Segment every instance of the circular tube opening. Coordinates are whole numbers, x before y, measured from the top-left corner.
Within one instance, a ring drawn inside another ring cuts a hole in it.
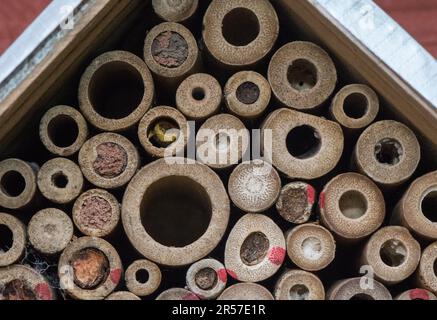
[[[287,77],[290,84],[295,90],[300,91],[312,89],[316,85],[318,80],[317,69],[315,65],[311,62],[307,60],[303,59],[299,59],[294,61],[288,68],[287,73]]]
[[[249,81],[243,83],[237,88],[236,92],[236,96],[239,101],[244,104],[249,105],[253,104],[254,103],[259,100],[260,94],[260,90],[258,86],[254,83]]]
[[[426,194],[421,203],[421,209],[424,216],[430,221],[434,223],[437,223],[437,190],[434,190]]]
[[[58,172],[52,176],[52,181],[54,185],[58,188],[63,189],[68,185],[69,181],[67,176],[61,172]]]
[[[340,210],[345,217],[352,219],[357,219],[363,216],[367,211],[367,200],[361,192],[355,190],[351,190],[346,192],[340,197],[339,204]]]
[[[193,89],[192,93],[192,97],[197,101],[201,101],[205,99],[205,91],[204,89],[200,87],[197,87]]]
[[[177,122],[172,119],[168,117],[160,117],[151,123],[148,129],[147,135],[149,140],[152,144],[154,146],[158,148],[166,148],[178,140],[181,130]]]
[[[12,197],[17,197],[21,195],[24,191],[26,186],[26,183],[24,178],[20,172],[13,170],[5,173],[1,179],[0,184],[0,186],[2,190],[7,196]]]
[[[74,253],[72,258],[70,264],[73,269],[74,277],[74,281],[76,285],[83,289],[92,290],[98,287],[107,280],[109,272],[109,262],[105,254],[100,250],[93,248],[85,248]]]
[[[3,289],[1,294],[4,300],[14,300],[18,301],[31,300],[38,300],[34,292],[27,282],[19,279],[14,279],[4,285]]]
[[[378,161],[383,164],[391,165],[395,165],[399,163],[403,154],[403,148],[401,144],[397,140],[388,138],[382,140],[375,145],[375,151],[374,149],[375,156]]]
[[[107,63],[99,68],[92,77],[89,87],[89,99],[95,110],[99,114],[103,117],[111,119],[122,119],[130,115],[138,106],[142,101],[145,91],[143,79],[140,73],[134,67],[127,63],[119,61],[115,61]]]
[[[254,232],[247,236],[242,245],[240,249],[240,256],[244,264],[251,266],[255,265],[259,263],[264,259],[267,254],[269,247],[270,243],[268,239],[264,233],[260,232]]]
[[[148,282],[149,278],[149,272],[145,269],[140,269],[135,273],[135,277],[136,281],[142,284],[144,284]]]
[[[344,100],[343,108],[344,112],[349,118],[358,119],[364,117],[367,112],[369,103],[367,97],[361,93],[354,92],[347,96]]]
[[[305,285],[301,284],[297,284],[290,288],[289,294],[290,300],[307,300],[309,296],[309,290]]]
[[[208,228],[212,214],[212,205],[209,197],[205,189],[197,182],[187,177],[181,176],[170,176],[161,179],[153,183],[147,190],[143,197],[140,210],[141,214],[142,224],[149,235],[156,241],[165,246],[174,247],[184,247],[194,242],[202,236]]]
[[[93,163],[93,169],[98,175],[102,177],[111,179],[120,176],[124,172],[127,166],[128,160],[128,155],[126,151],[123,147],[116,143],[110,142],[106,142],[101,144],[96,147],[97,156]]]
[[[287,136],[286,141],[287,148],[290,154],[294,157],[300,159],[307,159],[312,157],[318,153],[321,147],[321,139],[319,134],[316,129],[310,126],[306,125],[302,125],[292,129]]]
[[[435,259],[434,261],[433,268],[434,274],[437,278],[437,259]]]
[[[2,224],[0,224],[0,254],[3,253],[7,253],[9,250],[13,245],[13,233],[11,229],[7,226]]]
[[[320,258],[322,254],[322,246],[321,242],[318,238],[314,237],[310,237],[305,239],[302,243],[301,247],[303,254],[306,259],[312,260],[316,260]]]
[[[373,300],[375,299],[371,296],[367,294],[361,293],[357,294],[356,294],[349,299],[352,300]]]
[[[401,265],[405,262],[407,255],[407,250],[405,246],[398,240],[394,239],[390,239],[384,243],[381,247],[380,252],[380,256],[383,262],[388,266],[393,267],[397,267]]]
[[[65,115],[59,115],[55,117],[48,123],[47,132],[48,135],[53,144],[61,148],[65,148],[70,146],[74,144],[78,137],[79,133],[79,128],[75,120],[69,116]]]
[[[104,230],[105,226],[111,223],[112,209],[110,203],[105,199],[101,197],[95,196],[91,196],[93,197],[86,198],[81,205],[80,214],[80,223],[83,227],[101,230]]]
[[[195,276],[195,282],[198,287],[203,290],[209,290],[215,287],[217,283],[218,279],[216,271],[214,269],[207,267],[209,268],[204,268],[198,271]]]
[[[249,44],[255,40],[258,36],[260,32],[260,26],[259,21],[256,15],[250,10],[246,8],[235,8],[226,14],[223,19],[222,26],[222,32],[223,36],[228,43],[235,46],[245,46]]]

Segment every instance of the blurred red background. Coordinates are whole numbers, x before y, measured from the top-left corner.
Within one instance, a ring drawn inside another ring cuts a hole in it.
[[[386,11],[426,48],[437,58],[437,0],[374,0],[379,5]],[[51,0],[1,0],[0,9],[0,54],[22,33],[28,24],[32,22],[43,9],[49,4]]]

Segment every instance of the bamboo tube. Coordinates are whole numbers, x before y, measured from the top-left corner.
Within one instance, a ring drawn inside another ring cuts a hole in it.
[[[333,284],[327,293],[327,300],[393,300],[390,292],[384,285],[377,281],[373,279],[373,287],[367,287],[363,288],[362,283],[361,285],[362,278],[356,277],[358,278],[351,278],[338,281]]]
[[[88,127],[86,121],[80,112],[69,106],[62,105],[54,107],[47,111],[40,121],[39,132],[40,138],[43,144],[49,152],[58,156],[67,157],[72,155],[79,151],[83,144],[86,140],[88,135]]]
[[[264,211],[272,207],[278,198],[281,186],[281,180],[276,170],[267,162],[260,160],[254,160],[252,161],[244,162],[240,164],[234,169],[229,178],[228,185],[228,189],[230,197],[233,203],[242,210],[248,212],[255,213]]]
[[[361,265],[368,265],[372,267],[375,278],[379,281],[388,285],[396,284],[406,279],[413,274],[419,264],[421,252],[420,244],[414,239],[406,228],[395,226],[390,226],[382,228],[372,235],[366,244],[361,257]]]
[[[220,108],[222,100],[222,89],[219,82],[211,75],[204,73],[198,73],[190,76],[183,81],[177,90],[176,95],[176,104],[178,109],[189,119],[199,121],[203,121],[217,113]]]
[[[0,300],[55,300],[56,296],[54,291],[45,277],[35,270],[27,266],[19,265],[14,265],[4,268],[0,268]]]
[[[131,243],[144,257],[157,263],[169,266],[181,266],[190,264],[208,255],[217,245],[225,233],[228,223],[230,208],[229,199],[222,182],[216,174],[206,166],[192,160],[181,158],[167,158],[158,160],[147,165],[137,173],[128,186],[123,199],[122,210],[122,219],[124,228]]]
[[[301,224],[307,222],[311,216],[316,197],[316,191],[309,183],[296,181],[298,182],[293,182],[286,185],[282,188],[276,204],[276,208],[281,217],[287,221],[296,224]]]
[[[258,282],[269,278],[277,272],[283,263],[286,253],[284,236],[281,230],[271,219],[264,215],[260,214],[246,214],[236,223],[230,233],[226,243],[224,262],[230,276],[237,280],[245,282]]]
[[[159,287],[161,283],[162,275],[159,267],[154,263],[150,261],[142,259],[144,260],[135,260],[126,270],[125,275],[126,286],[128,290],[138,296],[143,297],[153,294]]]
[[[151,74],[145,63],[138,57],[128,52],[122,51],[112,51],[103,54],[96,58],[86,70],[81,79],[79,87],[79,101],[81,110],[86,119],[94,126],[103,131],[124,131],[134,126],[143,116],[151,106],[153,101],[155,88]]]
[[[337,164],[342,154],[344,139],[342,129],[337,123],[330,121],[311,115],[283,108],[273,112],[267,117],[262,126],[262,134],[267,137],[267,133],[271,133],[272,141],[272,146],[266,145],[266,140],[262,138],[264,155],[267,158],[272,160],[272,164],[280,171],[290,178],[295,179],[295,178],[308,180],[318,178],[330,172]]]
[[[114,189],[122,187],[128,183],[138,169],[140,163],[138,151],[132,143],[125,137],[114,133],[102,133],[91,138],[84,144],[79,153],[79,164],[86,179],[97,187],[105,189]]]
[[[392,222],[406,227],[416,235],[427,240],[437,240],[437,171],[433,171],[420,177],[413,181],[395,208],[392,215]]]
[[[208,300],[217,298],[226,287],[227,281],[227,272],[222,263],[214,259],[203,259],[191,265],[186,274],[186,281],[188,289],[195,294],[202,300]]]
[[[78,199],[75,201],[72,212],[73,216],[73,220],[76,226],[84,235],[96,237],[106,237],[114,233],[120,219],[120,205],[115,197],[107,191],[99,189],[92,189],[80,195]]]
[[[199,1],[197,0],[153,0],[152,2],[153,8],[156,14],[162,19],[166,21],[173,22],[183,22],[187,20],[192,17],[195,13],[198,7]]]
[[[352,84],[344,87],[336,94],[331,103],[330,112],[332,118],[339,123],[347,130],[350,132],[357,132],[365,128],[373,122],[378,114],[379,110],[379,100],[377,95],[373,89],[368,86],[361,84]]]
[[[288,270],[283,273],[275,285],[274,296],[276,300],[325,300],[325,290],[323,284],[317,276],[309,272],[295,269],[296,270]]]
[[[157,300],[200,300],[195,294],[185,289],[181,288],[171,288],[161,293],[156,299]]]
[[[105,300],[113,300],[124,301],[122,300],[130,301],[141,300],[139,297],[132,293],[127,291],[120,291],[110,294],[107,298],[106,296]]]
[[[149,31],[146,37],[144,47],[144,59],[147,65],[157,79],[157,82],[167,89],[176,89],[183,80],[188,76],[197,72],[201,65],[199,51],[196,40],[192,34],[187,28],[180,24],[172,22],[165,22],[156,26]]]
[[[254,283],[238,283],[229,287],[221,294],[217,300],[274,300],[272,294],[264,287],[258,284]]]
[[[427,290],[419,288],[414,288],[416,289],[410,289],[403,292],[396,297],[395,300],[437,300],[437,297],[431,292]]]
[[[37,212],[31,219],[28,226],[28,234],[30,243],[36,250],[44,255],[52,256],[63,251],[73,238],[73,224],[69,216],[62,211],[54,208],[49,208]]]
[[[293,263],[303,270],[310,271],[318,271],[325,268],[335,259],[336,247],[335,241],[331,233],[326,229],[318,224],[308,223],[295,227],[288,231],[286,235],[287,253]]]
[[[235,165],[240,161],[247,151],[249,147],[250,138],[250,134],[243,123],[236,117],[229,114],[220,114],[212,117],[205,121],[199,130],[196,136],[197,158],[199,161],[215,169],[223,169],[231,167]]]
[[[61,286],[73,299],[88,300],[101,300],[108,296],[118,285],[122,276],[123,268],[118,253],[109,243],[102,239],[93,237],[83,237],[75,240],[68,245],[61,255],[58,266],[58,274]]]
[[[279,31],[279,23],[278,18],[274,9],[270,2],[265,0],[255,0],[251,1],[237,0],[233,1],[215,0],[212,1],[205,14],[203,21],[203,38],[207,49],[211,57],[220,67],[228,69],[238,69],[255,65],[267,55],[273,47],[278,37]]]
[[[380,227],[384,220],[385,216],[385,204],[383,195],[377,186],[368,177],[355,173],[345,173],[337,176],[327,183],[320,195],[319,200],[319,205],[320,219],[321,223],[336,235],[338,240],[345,242],[356,242],[366,237],[374,232]]]
[[[36,170],[30,164],[18,159],[7,159],[0,162],[0,206],[9,209],[20,209],[28,206],[34,201],[37,189],[36,174],[37,176]]]
[[[0,267],[3,267],[11,265],[17,262],[23,255],[25,251],[27,238],[26,230],[24,224],[19,220],[13,216],[5,213],[0,213]]]
[[[268,107],[271,97],[271,90],[270,85],[266,79],[259,73],[251,71],[242,71],[233,75],[226,83],[224,91],[225,102],[230,112],[244,119],[254,119],[260,117]]]
[[[355,147],[354,154],[354,161],[359,171],[368,176],[377,183],[384,187],[397,187],[409,179],[415,171],[420,160],[420,145],[414,133],[406,126],[398,122],[390,120],[386,120],[377,122],[368,127],[360,136]]]
[[[274,95],[279,102],[285,106],[303,111],[310,111],[315,109],[322,105],[330,96],[334,91],[337,81],[337,73],[336,68],[331,58],[323,49],[311,42],[295,41],[287,44],[280,48],[273,56],[270,62],[268,70],[268,78]]]
[[[437,242],[435,242],[426,247],[421,256],[419,266],[416,273],[416,277],[419,287],[424,288],[428,290],[437,295]]]
[[[84,182],[82,173],[79,167],[73,162],[65,158],[55,158],[45,163],[38,172],[37,182],[39,190],[44,197],[53,202],[59,204],[66,204],[71,202],[79,196],[82,191]]]
[[[170,157],[183,154],[184,151],[190,138],[190,130],[186,119],[183,114],[174,108],[166,106],[159,106],[152,109],[141,119],[138,130],[139,141],[147,153],[156,158]]]

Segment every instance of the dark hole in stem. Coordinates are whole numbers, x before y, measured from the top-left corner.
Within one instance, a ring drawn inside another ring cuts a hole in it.
[[[62,189],[66,187],[68,185],[69,181],[67,176],[61,172],[55,173],[52,177],[53,184],[58,188]]]
[[[401,144],[397,140],[389,138],[385,138],[387,139],[383,139],[375,145],[375,149],[374,153],[376,158],[380,163],[390,165],[395,165],[399,163],[403,155],[403,149]]]
[[[0,184],[0,186],[3,192],[4,193],[10,197],[17,197],[21,195],[24,191],[26,186],[26,183],[24,178],[20,172],[13,170],[5,173],[1,179]]]
[[[180,133],[180,128],[177,122],[172,119],[168,117],[162,117],[157,119],[151,123],[148,129],[147,135],[150,141],[155,147],[160,148],[165,148],[176,142],[179,137]]]
[[[237,88],[236,92],[236,96],[238,100],[242,103],[249,105],[255,103],[259,98],[260,94],[260,90],[258,86],[255,83],[251,82],[244,82]]]
[[[104,65],[97,70],[90,81],[89,92],[90,101],[97,113],[106,118],[113,119],[121,119],[130,115],[138,106],[142,100],[145,92],[144,83],[141,74],[132,66],[124,62],[117,61],[108,63]]]
[[[222,32],[223,36],[228,43],[235,46],[245,46],[249,44],[255,40],[258,36],[260,32],[260,25],[257,16],[250,10],[246,8],[235,8],[226,14],[223,20],[222,28]]]
[[[383,262],[388,266],[393,267],[397,267],[401,265],[406,261],[407,251],[403,243],[396,239],[390,239],[384,243],[381,247],[380,252],[380,256]]]
[[[297,284],[290,288],[289,297],[290,295],[290,300],[307,300],[309,296],[309,290],[306,286],[301,284]]]
[[[421,203],[421,209],[424,216],[430,221],[436,223],[437,221],[437,190],[434,190],[426,194]]]
[[[298,127],[293,128],[289,133],[286,139],[287,148],[290,154],[294,157],[300,159],[306,159],[312,157],[318,153],[321,147],[321,141],[319,133],[312,127],[307,125],[303,125]]]
[[[366,213],[367,209],[367,201],[362,193],[355,190],[349,190],[343,194],[340,198],[339,203],[340,210],[343,215],[351,219],[358,219]]]
[[[11,229],[7,226],[2,224],[0,224],[0,255],[1,253],[1,252],[6,253],[13,245],[13,233]]]
[[[198,101],[202,101],[205,97],[205,91],[204,89],[200,87],[197,87],[193,89],[192,94],[193,98]]]
[[[172,176],[158,180],[150,186],[144,195],[141,206],[141,215],[142,223],[145,229],[154,240],[166,246],[183,247],[192,243],[201,237],[206,231],[210,223],[212,212],[212,207],[209,196],[204,188],[199,184],[190,178],[182,176]]]
[[[70,146],[74,144],[77,139],[79,133],[79,129],[77,124],[75,120],[69,116],[65,115],[58,115],[49,122],[47,130],[48,135],[53,144],[61,148],[65,148]]]
[[[368,108],[368,101],[366,96],[360,93],[352,93],[345,98],[343,106],[344,111],[347,116],[354,119],[359,119],[363,117],[367,112]]]
[[[144,284],[148,282],[149,278],[149,272],[145,269],[139,269],[135,274],[136,281],[142,284]]]
[[[299,59],[294,61],[289,67],[287,73],[287,77],[290,84],[295,90],[301,91],[311,89],[317,84],[318,78],[317,69],[313,63],[307,60],[303,59]]]
[[[357,294],[351,297],[350,300],[373,300],[375,299],[371,296],[367,294],[362,293],[358,293],[360,294]]]

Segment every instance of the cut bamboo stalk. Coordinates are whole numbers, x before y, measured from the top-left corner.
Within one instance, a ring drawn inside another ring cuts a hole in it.
[[[264,155],[266,159],[271,159],[274,166],[280,171],[290,178],[304,179],[308,180],[318,178],[330,172],[337,164],[342,154],[344,139],[342,130],[339,124],[311,115],[283,108],[271,113],[266,119],[261,128],[264,136],[271,132],[272,142],[270,147],[267,142],[262,139]]]
[[[281,230],[271,219],[264,215],[260,214],[245,214],[233,227],[226,242],[224,263],[230,276],[239,281],[248,282],[258,282],[269,278],[275,274],[283,264],[286,252],[284,235]]]
[[[72,155],[79,151],[86,140],[88,135],[88,127],[86,121],[80,112],[69,106],[62,105],[54,107],[47,111],[40,121],[39,132],[40,138],[43,144],[49,152],[58,156],[67,157]]]
[[[21,209],[30,205],[35,199],[37,188],[36,176],[37,176],[36,168],[32,167],[32,165],[18,159],[7,159],[0,162],[0,206],[9,209]]]
[[[4,268],[0,268],[0,300],[55,300],[56,298],[55,292],[45,277],[35,270],[27,266],[21,265],[14,265]]]
[[[405,125],[395,121],[389,120],[377,122],[368,127],[360,136],[355,147],[354,154],[354,161],[359,171],[368,176],[383,187],[397,187],[409,179],[415,171],[420,161],[420,145],[414,133]]]
[[[52,256],[63,251],[72,239],[74,229],[73,224],[69,216],[61,210],[53,208],[44,209],[36,213],[31,219],[28,226],[28,234],[30,243],[36,250],[44,255]]]
[[[392,296],[390,292],[384,285],[377,281],[372,279],[373,287],[363,287],[361,281],[362,283],[363,278],[358,277],[356,278],[351,278],[338,281],[331,286],[327,293],[327,300],[392,300]]]
[[[287,253],[292,262],[301,269],[308,271],[318,271],[325,268],[335,259],[336,247],[335,241],[331,233],[323,227],[314,223],[308,223],[295,227],[288,231],[286,235]]]
[[[113,133],[102,133],[91,138],[84,144],[79,153],[79,164],[86,179],[97,187],[105,189],[113,189],[122,187],[128,183],[138,169],[140,163],[138,151],[132,143],[126,137]]]
[[[27,238],[26,230],[24,224],[19,220],[13,216],[5,213],[0,213],[0,267],[3,267],[11,265],[17,262],[23,255],[25,251],[26,246]]]
[[[128,290],[138,296],[143,297],[148,296],[154,293],[159,287],[161,283],[162,275],[159,267],[154,263],[150,261],[144,259],[135,261],[126,269],[125,276],[126,286]]]
[[[395,300],[437,300],[437,297],[431,292],[425,289],[417,288],[413,289],[410,289],[403,292],[396,297]]]
[[[273,56],[270,62],[268,70],[268,77],[273,93],[278,101],[285,106],[303,111],[308,111],[313,110],[320,106],[327,101],[335,89],[337,81],[337,73],[336,68],[331,58],[322,48],[311,42],[295,41],[287,44],[280,48]]]
[[[370,237],[362,253],[360,264],[372,267],[375,278],[379,281],[388,285],[394,285],[406,279],[413,274],[419,264],[421,252],[420,244],[414,239],[406,228],[395,226],[388,226],[380,229]]]
[[[198,7],[199,1],[197,0],[153,0],[152,2],[153,8],[156,14],[162,19],[166,21],[173,22],[183,22],[191,18],[195,13]]]
[[[319,202],[320,222],[336,235],[338,240],[345,242],[356,242],[368,236],[377,230],[383,222],[385,217],[385,203],[383,195],[377,186],[368,177],[355,173],[345,173],[337,176],[327,183],[320,195]]]
[[[203,259],[191,265],[186,274],[186,281],[188,289],[195,294],[202,300],[208,300],[217,298],[226,287],[227,281],[227,272],[222,263],[214,259]]]
[[[151,106],[153,101],[155,88],[151,74],[145,63],[138,57],[128,52],[122,51],[112,51],[103,54],[95,59],[86,70],[81,79],[79,87],[79,97],[80,109],[87,120],[94,126],[103,131],[123,131],[135,126]]]
[[[66,204],[71,202],[79,196],[82,191],[84,181],[82,173],[79,167],[72,161],[65,158],[55,158],[45,163],[41,168],[38,173],[37,181],[38,187],[42,195],[49,200],[57,204]]]
[[[254,213],[265,211],[273,206],[278,198],[281,186],[281,180],[276,170],[267,162],[260,160],[254,160],[252,161],[244,162],[240,164],[234,169],[229,178],[228,185],[228,192],[233,203],[239,208],[244,211]]]
[[[190,291],[187,290],[182,288],[172,288],[162,292],[156,299],[157,300],[201,300],[195,294]]]
[[[254,283],[237,283],[225,289],[223,293],[219,296],[217,300],[274,300],[272,294],[264,287],[258,284]]]
[[[217,113],[220,108],[222,100],[222,89],[219,82],[211,75],[204,73],[198,73],[190,76],[183,81],[177,90],[176,95],[176,104],[178,109],[190,120],[203,121]]]
[[[244,1],[244,0],[227,1],[221,0],[212,1],[205,14],[203,21],[203,38],[207,49],[212,58],[221,66],[228,69],[238,69],[255,65],[267,55],[272,49],[278,37],[279,31],[279,23],[277,15],[273,7],[269,1],[263,0]]]
[[[159,106],[152,109],[141,119],[138,130],[139,141],[147,153],[156,158],[170,157],[178,155],[183,155],[185,149],[190,138],[190,130],[186,119],[183,114],[174,108],[166,106]]]
[[[182,266],[190,264],[206,256],[215,248],[222,238],[228,225],[230,205],[228,196],[221,180],[210,168],[197,162],[183,158],[167,158],[158,160],[147,165],[138,172],[126,189],[122,204],[122,219],[124,228],[131,243],[144,257],[157,263],[169,266]]]
[[[259,73],[252,71],[242,71],[233,75],[227,82],[225,86],[224,93],[225,101],[229,111],[235,115],[244,119],[254,119],[260,117],[268,107],[271,97],[271,90],[269,82]]]
[[[61,255],[58,265],[58,274],[61,286],[72,298],[82,300],[102,300],[114,291],[118,285],[122,276],[123,270],[122,264],[119,256],[117,252],[110,243],[100,238],[90,237],[83,237],[75,240],[68,245]]]
[[[405,226],[417,236],[423,239],[430,240],[437,240],[437,171],[433,171],[420,177],[413,181],[393,211],[392,220],[393,224],[399,224]]]
[[[310,184],[298,181],[297,182],[293,182],[286,185],[282,188],[278,199],[276,203],[276,208],[281,217],[287,221],[296,224],[301,224],[305,223],[310,219],[315,201],[316,197],[316,191]]]
[[[437,295],[437,242],[435,242],[426,247],[421,256],[419,266],[417,270],[416,275],[417,282],[419,286],[428,290]]]
[[[325,290],[323,284],[317,276],[309,272],[296,269],[294,270],[288,270],[284,272],[278,280],[275,286],[274,295],[276,300],[325,300]]]

